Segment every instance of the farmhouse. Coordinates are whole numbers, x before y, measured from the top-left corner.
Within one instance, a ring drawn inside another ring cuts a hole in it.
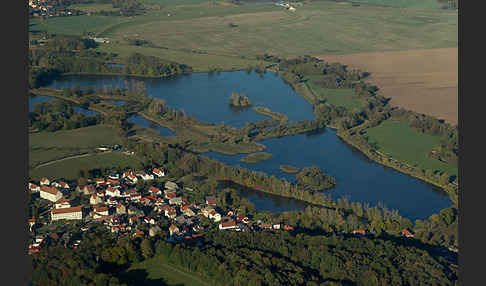
[[[356,229],[358,230],[353,230],[353,234],[358,235],[366,235],[366,231],[363,229]]]
[[[116,188],[110,187],[108,187],[105,192],[106,195],[112,197],[120,197],[120,190]]]
[[[162,191],[160,189],[153,186],[150,186],[148,190],[148,192],[152,195],[161,195],[162,193]]]
[[[127,210],[126,212],[126,208],[124,204],[120,203],[119,202],[116,208],[116,213],[119,214],[126,214]]]
[[[56,209],[52,209],[51,212],[51,220],[53,221],[62,219],[71,220],[79,220],[83,218],[82,210],[82,206],[77,206],[75,207],[64,208]]]
[[[413,237],[413,234],[407,229],[403,229],[402,231],[402,235],[408,238]]]
[[[161,177],[165,176],[165,171],[162,169],[154,168],[153,170],[153,174],[157,176],[157,177]]]
[[[40,193],[40,197],[49,201],[54,202],[58,201],[62,197],[62,193],[57,189],[53,187],[49,187],[45,185],[44,184],[41,188]]]

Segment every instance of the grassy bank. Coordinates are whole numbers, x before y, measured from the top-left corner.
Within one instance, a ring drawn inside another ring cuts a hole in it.
[[[283,124],[285,124],[288,120],[288,116],[284,114],[276,112],[273,111],[266,107],[258,106],[254,107],[253,108],[254,111],[263,115],[271,117],[271,118],[279,121]]]
[[[284,172],[290,174],[297,174],[299,172],[299,168],[289,165],[280,165],[279,169]]]

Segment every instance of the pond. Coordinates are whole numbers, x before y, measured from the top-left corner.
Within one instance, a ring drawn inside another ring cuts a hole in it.
[[[334,198],[347,197],[351,202],[356,201],[373,206],[381,202],[389,209],[397,209],[401,215],[412,220],[426,218],[442,209],[452,205],[447,194],[436,187],[369,160],[360,151],[356,150],[338,138],[334,130],[328,128],[321,132],[314,134],[305,134],[265,140],[260,142],[268,147],[266,151],[274,155],[271,159],[254,164],[247,164],[239,161],[244,155],[229,156],[216,153],[203,154],[233,166],[239,166],[267,173],[291,181],[295,181],[295,175],[286,174],[279,170],[279,165],[291,165],[299,168],[316,165],[338,180],[337,187],[326,192]],[[188,114],[192,114],[199,120],[215,123],[223,123],[238,128],[244,126],[247,121],[254,122],[269,118],[255,112],[251,109],[235,111],[229,107],[228,100],[232,92],[247,94],[255,106],[261,105],[288,115],[290,120],[313,120],[312,106],[299,95],[277,75],[271,72],[261,75],[244,71],[215,74],[198,73],[167,79],[148,79],[138,78],[146,83],[148,95],[157,98],[163,98],[170,107],[183,110]],[[124,79],[133,79],[121,76],[70,76],[53,82],[50,87],[58,88],[71,87],[77,85],[81,87],[109,85],[123,87]],[[304,205],[297,205],[285,198],[263,194],[242,192],[242,195],[254,203],[258,209],[278,212],[292,209],[301,210]],[[130,121],[149,128],[152,123],[140,117],[134,117]],[[164,135],[175,135],[172,131],[152,124]],[[286,199],[288,204],[281,208]]]
[[[276,112],[285,113],[291,121],[313,120],[312,106],[286,84],[274,72],[268,72],[262,76],[254,72],[249,74],[246,70],[236,72],[223,72],[219,74],[196,73],[167,79],[141,78],[136,79],[145,81],[148,95],[152,97],[164,99],[170,107],[183,111],[189,115],[193,115],[199,120],[212,123],[229,125],[236,128],[241,128],[248,122],[255,122],[266,119],[270,120],[272,118],[256,113],[252,108],[241,110],[233,110],[228,103],[232,93],[236,92],[248,95],[254,106],[265,106]],[[124,79],[131,81],[134,77],[114,76],[87,76],[71,75],[55,81],[48,87],[60,89],[67,87],[79,86],[83,88],[90,87],[117,86],[124,89]]]

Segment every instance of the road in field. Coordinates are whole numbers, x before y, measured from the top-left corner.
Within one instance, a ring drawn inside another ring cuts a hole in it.
[[[450,123],[456,125],[458,121],[458,48],[442,48],[436,49],[365,53],[341,55],[329,55],[319,57],[330,62],[340,62],[351,68],[358,68],[372,73],[369,81],[380,88],[382,95],[391,98],[390,104],[426,114],[431,115]]]

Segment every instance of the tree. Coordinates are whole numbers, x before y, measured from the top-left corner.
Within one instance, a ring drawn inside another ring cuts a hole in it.
[[[154,251],[152,243],[149,239],[145,238],[146,239],[143,239],[140,245],[141,252],[143,257],[146,259],[153,257],[154,253]]]

